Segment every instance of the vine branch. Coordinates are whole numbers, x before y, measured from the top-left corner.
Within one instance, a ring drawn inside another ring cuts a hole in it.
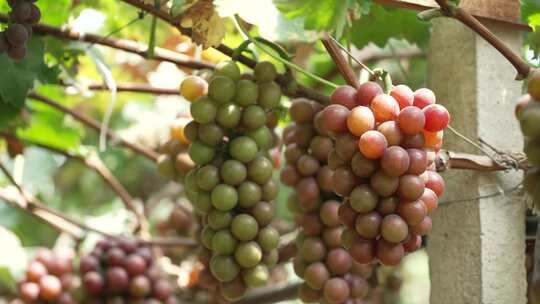
[[[354,71],[348,63],[346,59],[341,52],[339,47],[334,40],[330,38],[327,33],[326,37],[321,39],[324,46],[331,57],[348,85],[357,88],[359,84],[358,83],[358,79]]]
[[[157,17],[175,27],[184,35],[191,36],[191,30],[186,28],[181,27],[179,19],[175,19],[171,15],[164,11],[155,9],[153,5],[147,4],[139,0],[120,0],[122,1]],[[318,92],[312,89],[299,84],[298,84],[294,92],[289,92],[288,95],[292,97],[304,97],[325,104],[329,103],[329,97]],[[243,64],[253,69],[257,63],[257,61],[243,55],[239,55],[237,59]],[[235,50],[223,44],[219,44],[216,49],[227,56],[232,57]],[[278,75],[277,81],[282,87],[286,89],[290,83],[290,79],[289,79],[283,75]]]
[[[148,223],[143,213],[136,206],[133,198],[125,188],[105,165],[99,157],[99,156],[94,153],[86,157],[42,143],[35,142],[28,140],[24,141],[30,144],[64,156],[70,159],[76,160],[82,163],[91,170],[95,171],[118,196],[121,200],[126,208],[132,212],[136,216],[138,229],[144,233],[148,233]]]
[[[157,87],[144,83],[121,83],[116,85],[117,87],[117,92],[125,92],[144,93],[160,95],[180,95],[179,90],[174,88]],[[109,91],[109,89],[105,83],[90,83],[86,88],[93,91]],[[59,85],[66,86],[71,86],[71,84],[63,81]]]
[[[92,44],[97,44],[117,49],[136,54],[147,59],[152,59],[160,61],[170,62],[180,66],[195,69],[213,69],[214,65],[194,59],[186,55],[167,49],[156,47],[154,51],[154,55],[150,57],[147,55],[148,46],[134,41],[119,39],[92,34],[78,32],[68,29],[63,29],[43,24],[40,23],[32,26],[33,31],[39,34],[53,36],[57,38],[74,41],[84,42]],[[5,23],[9,21],[8,15],[0,14],[0,22]]]
[[[499,38],[493,34],[490,30],[464,9],[459,7],[455,7],[449,4],[447,0],[435,0],[440,7],[442,11],[446,16],[454,18],[458,20],[475,32],[483,38],[496,49],[513,65],[517,72],[516,80],[522,80],[528,77],[532,67]]]
[[[38,94],[33,92],[28,94],[28,97],[32,99],[43,103],[48,105],[73,117],[82,123],[95,131],[100,132],[101,130],[101,124],[97,121],[91,117],[78,111],[64,106],[56,102],[51,99]],[[106,134],[107,138],[113,141],[119,142],[123,146],[131,150],[136,153],[142,155],[154,162],[158,159],[158,154],[152,150],[134,143],[127,141],[114,133],[109,129],[107,129]]]
[[[42,220],[56,229],[67,233],[71,235],[75,235],[74,228],[99,234],[111,239],[121,239],[126,237],[113,234],[107,232],[90,226],[80,221],[74,219],[54,209],[48,207],[41,201],[35,197],[27,193],[14,179],[4,165],[0,161],[0,171],[2,171],[9,181],[17,190],[17,195],[8,189],[0,188],[0,197],[19,209],[29,214]],[[154,238],[148,239],[133,236],[132,239],[139,243],[155,246],[170,247],[195,247],[199,245],[193,240],[189,238],[182,238],[178,237],[172,238]],[[84,238],[84,233],[79,233],[74,237],[79,238]]]

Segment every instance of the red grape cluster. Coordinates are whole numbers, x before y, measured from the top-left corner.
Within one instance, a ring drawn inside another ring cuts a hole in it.
[[[19,297],[26,303],[44,303],[67,304],[72,304],[76,303],[72,297],[72,291],[79,286],[79,280],[73,273],[73,259],[74,255],[73,251],[65,248],[61,250],[52,251],[48,249],[39,249],[34,260],[29,263],[24,280],[19,286]]]
[[[315,116],[314,125],[320,132],[335,139],[335,147],[329,152],[328,163],[334,172],[332,176],[333,192],[347,200],[339,209],[341,222],[347,227],[342,236],[342,243],[358,263],[370,263],[376,259],[386,265],[397,265],[405,253],[414,251],[421,246],[421,237],[431,230],[432,223],[429,215],[436,207],[444,189],[444,180],[435,171],[434,159],[442,144],[443,130],[449,123],[449,113],[444,107],[435,103],[435,95],[431,90],[423,88],[414,92],[403,84],[392,88],[389,94],[385,94],[376,82],[367,82],[356,88],[348,86],[338,87],[331,96],[332,104]]]
[[[27,43],[33,33],[31,25],[38,23],[41,17],[41,13],[38,7],[33,3],[37,0],[8,0],[8,3],[11,8],[10,17],[10,22],[7,28],[4,32],[0,32],[0,54],[6,52],[8,56],[14,60],[21,60],[26,56],[27,50]]]
[[[327,159],[334,146],[332,139],[327,136],[319,134],[313,126],[314,117],[323,109],[321,105],[306,99],[297,99],[292,102],[289,112],[291,117],[294,122],[286,127],[283,134],[286,164],[281,173],[281,179],[284,184],[295,188],[289,199],[289,207],[296,215],[296,219],[300,227],[300,234],[297,242],[298,256],[294,258],[294,268],[297,275],[305,280],[299,291],[299,298],[306,303],[316,303],[323,301],[330,304],[337,303],[353,303],[366,297],[369,289],[367,281],[352,270],[362,266],[355,263],[348,252],[341,247],[341,235],[344,229],[340,222],[338,212],[341,205],[332,192],[332,171],[327,164]]]
[[[169,281],[163,277],[161,272],[152,264],[153,260],[151,248],[123,239],[121,240],[102,240],[95,247],[91,253],[82,257],[80,263],[80,270],[82,278],[82,284],[89,299],[88,303],[123,303],[127,301],[131,303],[165,303],[174,303],[173,288]]]
[[[235,62],[221,62],[217,67],[208,85],[206,96],[202,81],[192,77],[182,83],[181,90],[188,100],[192,101],[190,110],[193,120],[184,129],[184,135],[190,142],[189,155],[197,167],[186,174],[185,183],[186,193],[194,208],[202,217],[200,240],[208,252],[201,254],[201,259],[218,282],[222,297],[230,301],[240,299],[247,289],[265,285],[269,277],[269,270],[276,265],[278,256],[277,247],[279,239],[279,232],[269,225],[273,219],[275,211],[272,201],[277,197],[278,189],[276,182],[272,179],[274,166],[267,152],[276,142],[272,131],[276,123],[274,109],[280,105],[281,89],[274,81],[277,75],[274,65],[268,62],[260,62],[254,69],[253,75],[242,74]]]

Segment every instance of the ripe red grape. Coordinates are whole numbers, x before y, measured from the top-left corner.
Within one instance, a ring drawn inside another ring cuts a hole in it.
[[[413,92],[408,86],[404,85],[396,85],[398,86],[394,86],[390,92],[390,94],[398,103],[400,107],[400,109],[404,109],[405,107],[412,106],[414,101],[414,94]]]
[[[436,103],[436,97],[434,93],[434,92],[429,89],[425,88],[417,89],[414,93],[414,100],[413,105],[418,108],[422,109],[427,106]]]
[[[369,81],[362,84],[358,87],[357,94],[357,103],[360,105],[366,106],[370,106],[371,103],[374,98],[378,95],[382,94],[383,90],[380,85],[374,82]]]
[[[423,130],[426,123],[425,113],[417,107],[412,106],[408,106],[400,112],[397,120],[400,128],[405,134],[409,135],[413,135],[417,134]]]
[[[361,136],[359,140],[358,145],[360,151],[366,158],[373,159],[377,159],[382,157],[388,145],[387,141],[384,135],[380,132],[371,130],[366,132]]]
[[[351,110],[357,105],[357,91],[353,86],[344,85],[337,88],[330,96],[330,100],[332,104],[337,104],[342,105],[346,107]]]
[[[442,130],[447,127],[450,119],[450,116],[446,108],[441,105],[436,104],[432,104],[422,109],[425,117],[425,123],[424,130],[431,132],[437,132]]]
[[[386,94],[380,94],[374,98],[370,106],[370,107],[374,114],[377,122],[383,122],[392,120],[396,119],[399,113],[399,105],[395,99],[391,96]]]

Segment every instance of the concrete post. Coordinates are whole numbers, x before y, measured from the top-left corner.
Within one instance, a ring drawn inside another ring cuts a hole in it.
[[[427,249],[430,259],[431,291],[431,303],[436,304],[526,304],[525,237],[525,203],[515,192],[509,194],[479,198],[518,185],[523,175],[517,172],[484,173],[452,170],[443,174],[446,181],[446,192],[441,201],[459,201],[441,205],[433,216],[434,228],[428,239]],[[451,125],[471,139],[481,138],[501,149],[518,151],[522,149],[522,139],[517,122],[513,115],[514,103],[521,94],[521,83],[514,80],[516,73],[512,66],[493,48],[481,38],[457,21],[449,18],[438,18],[434,21],[428,55],[428,87],[436,92],[438,101],[448,108],[452,117]],[[518,52],[521,45],[521,33],[490,23],[487,27]],[[444,147],[451,150],[473,153],[480,152],[446,130]]]

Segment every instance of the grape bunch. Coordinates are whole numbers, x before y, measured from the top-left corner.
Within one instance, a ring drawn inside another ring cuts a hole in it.
[[[528,93],[520,98],[517,103],[515,113],[519,121],[522,132],[525,138],[525,144],[524,151],[527,156],[529,167],[526,173],[524,184],[526,190],[532,199],[537,209],[540,207],[540,70],[536,69],[532,74],[529,80],[528,87]]]
[[[19,284],[18,296],[25,303],[40,303],[73,304],[77,302],[72,298],[72,293],[79,285],[78,277],[73,274],[73,261],[74,253],[69,249],[64,248],[53,251],[49,249],[43,248],[38,250],[35,259],[30,262],[26,271],[24,281]]]
[[[6,30],[0,33],[0,54],[6,52],[9,57],[14,60],[22,60],[26,55],[27,51],[27,47],[26,45],[33,32],[32,25],[38,23],[41,17],[41,13],[38,7],[33,3],[37,0],[7,0],[12,12],[9,13],[10,21]]]
[[[421,246],[421,237],[431,231],[432,223],[429,214],[437,207],[438,201],[444,190],[444,180],[435,170],[434,159],[442,144],[443,132],[449,121],[449,113],[443,106],[436,104],[435,94],[425,87],[414,92],[403,84],[392,88],[389,94],[385,94],[376,82],[366,82],[357,89],[347,86],[338,87],[331,96],[332,104],[315,116],[314,125],[320,132],[335,139],[335,147],[329,152],[328,164],[333,171],[332,180],[333,192],[346,200],[339,210],[341,222],[347,227],[342,236],[342,243],[358,263],[370,263],[376,259],[386,265],[397,265],[405,253],[414,251]]]
[[[284,153],[286,164],[281,173],[281,179],[284,184],[295,188],[288,201],[289,207],[296,216],[296,220],[301,229],[297,242],[298,253],[293,262],[295,273],[305,281],[299,291],[299,298],[306,303],[354,303],[366,297],[370,287],[367,282],[355,269],[365,267],[354,262],[349,253],[341,247],[341,236],[344,229],[340,222],[338,211],[341,204],[333,192],[332,178],[333,172],[327,164],[328,156],[334,148],[333,140],[329,137],[321,134],[313,126],[314,117],[323,109],[321,105],[307,99],[299,98],[292,102],[289,112],[293,122],[284,129],[283,140],[286,145]]]
[[[159,172],[163,177],[177,181],[182,182],[186,174],[195,167],[195,165],[189,156],[187,150],[190,142],[184,135],[184,127],[192,120],[186,117],[178,117],[172,124],[169,131],[169,140],[162,145],[159,150],[160,154],[157,160],[157,167]]]
[[[197,212],[202,215],[200,241],[207,252],[200,256],[218,283],[222,297],[231,301],[241,298],[247,288],[261,287],[267,283],[270,269],[277,263],[279,234],[270,224],[274,216],[275,210],[272,202],[278,195],[278,186],[272,178],[274,167],[267,151],[274,146],[275,141],[272,129],[275,125],[274,109],[280,105],[281,89],[274,81],[277,75],[274,65],[268,62],[261,62],[256,65],[253,75],[241,74],[238,66],[233,61],[218,64],[208,86],[208,94],[194,98],[205,90],[191,86],[200,86],[202,82],[191,78],[181,85],[181,93],[192,101],[190,110],[193,120],[184,129],[185,137],[192,142],[189,148],[189,155],[197,167],[187,174],[184,183],[187,195]]]
[[[152,264],[153,260],[151,249],[125,239],[119,240],[100,240],[91,253],[82,257],[80,263],[80,270],[82,278],[82,285],[88,297],[88,303],[138,303],[144,301],[143,303],[174,303],[174,298],[172,297],[173,289],[172,285],[163,277],[161,272]]]

